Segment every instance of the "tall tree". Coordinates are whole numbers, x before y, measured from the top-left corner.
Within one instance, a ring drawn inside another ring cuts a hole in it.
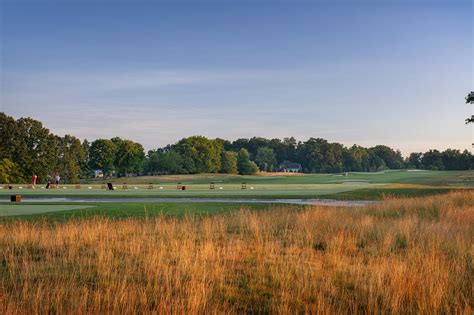
[[[0,160],[0,184],[7,184],[16,182],[20,182],[22,179],[19,173],[19,167],[14,162],[7,158],[3,158],[1,159]]]
[[[138,174],[141,170],[143,161],[145,156],[143,146],[130,140],[124,140],[115,138],[111,141],[115,143],[114,166],[117,172],[117,176],[126,176],[131,173]]]
[[[173,148],[175,150],[184,158],[184,163],[183,167],[190,173],[201,173],[205,172],[212,173],[217,173],[221,168],[221,156],[224,149],[224,144],[222,140],[212,140],[202,136],[194,136],[192,137],[184,138],[177,143]]]
[[[105,177],[111,176],[114,170],[114,164],[116,147],[114,143],[110,140],[106,139],[97,139],[91,143],[89,155],[89,164],[92,169],[101,169],[103,172]]]
[[[67,135],[63,137],[57,137],[56,139],[58,155],[58,161],[56,169],[57,173],[67,182],[76,183],[81,171],[81,165],[85,165],[85,154],[84,149],[79,139],[73,136]]]
[[[20,139],[19,138],[17,124],[14,118],[9,116],[2,112],[0,112],[0,159],[3,158],[13,159],[15,152],[18,148]]]
[[[221,172],[221,173],[232,174],[236,174],[238,173],[237,162],[237,153],[229,151],[225,151],[222,153]]]
[[[239,151],[237,159],[237,165],[239,174],[244,175],[251,175],[256,174],[259,170],[257,165],[252,161],[250,161],[250,156],[247,150],[243,148]]]
[[[261,170],[266,171],[272,171],[275,169],[277,164],[277,160],[274,152],[273,149],[266,147],[259,147],[257,151],[256,158],[255,156],[255,161]]]
[[[13,161],[21,167],[22,174],[24,179],[29,180],[31,176],[36,175],[41,179],[45,178],[48,174],[54,173],[56,170],[58,159],[58,155],[56,143],[56,138],[48,129],[43,127],[42,123],[36,120],[29,118],[19,118],[16,123],[18,132],[12,161]]]

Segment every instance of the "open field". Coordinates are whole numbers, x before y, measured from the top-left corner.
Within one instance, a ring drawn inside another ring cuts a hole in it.
[[[120,185],[125,182],[129,184],[174,184],[181,182],[186,185],[203,184],[208,185],[212,180],[217,184],[235,184],[240,185],[241,181],[250,184],[261,184],[265,185],[274,184],[286,185],[293,184],[332,184],[349,182],[365,182],[375,184],[386,184],[390,183],[447,186],[474,186],[474,171],[435,171],[413,170],[386,170],[388,171],[366,173],[368,172],[350,172],[347,177],[343,174],[289,174],[285,175],[281,173],[264,173],[263,176],[250,176],[219,174],[174,175],[152,176],[145,176],[122,178],[107,180],[100,180],[95,182],[105,182],[110,181],[118,185]]]
[[[338,174],[282,175],[265,174],[265,176],[238,176],[214,174],[143,177],[126,178],[128,189],[123,189],[124,179],[114,179],[113,182],[117,189],[111,192],[101,188],[102,184],[98,182],[80,185],[80,189],[76,189],[74,185],[60,185],[58,189],[45,189],[40,184],[34,189],[28,189],[28,184],[14,185],[12,189],[0,188],[0,200],[7,201],[12,194],[20,194],[25,198],[39,198],[102,199],[111,199],[109,204],[88,202],[83,204],[76,202],[58,204],[57,200],[34,205],[28,202],[19,205],[0,203],[0,216],[23,216],[32,215],[37,218],[43,212],[47,218],[69,217],[102,214],[114,217],[142,216],[146,208],[149,214],[164,213],[178,215],[185,213],[218,213],[246,207],[251,209],[272,207],[269,205],[247,204],[243,201],[221,204],[217,198],[238,199],[325,199],[348,200],[381,200],[389,196],[412,197],[433,195],[458,190],[473,189],[473,171],[446,172],[424,171],[407,171],[403,170],[374,173],[351,173],[347,176]],[[113,202],[117,198],[208,198],[217,199],[213,202],[199,203],[183,199],[181,205],[166,202],[138,201],[134,204]],[[178,181],[187,186],[185,191],[176,189]],[[241,182],[246,182],[248,189],[241,189]],[[211,190],[209,185],[211,181],[215,183],[215,189]],[[153,189],[148,189],[148,182],[153,182]]]
[[[398,195],[409,194],[412,190],[414,195],[418,195],[446,191],[457,188],[474,188],[474,171],[409,171],[390,171],[375,173],[351,173],[347,176],[328,174],[315,174],[291,176],[267,176],[197,175],[186,175],[146,177],[133,177],[111,180],[118,189],[114,191],[108,191],[101,189],[101,183],[82,184],[80,189],[75,189],[75,185],[60,185],[58,189],[45,190],[41,184],[35,189],[27,189],[28,185],[14,185],[14,190],[0,189],[0,198],[5,198],[12,194],[18,193],[28,197],[79,197],[83,198],[92,197],[165,197],[240,198],[244,197],[255,198],[317,198],[328,195],[337,199],[339,194],[343,196],[350,192],[361,191],[362,198],[377,199],[384,193]],[[185,191],[176,190],[178,181],[187,187]],[[247,183],[247,189],[241,190],[241,182]],[[210,182],[215,182],[215,190],[209,189]],[[153,182],[153,190],[148,189],[147,182]],[[122,189],[124,182],[127,182],[128,189]],[[379,193],[367,194],[367,191],[376,191]]]
[[[243,203],[199,202],[161,202],[157,203],[147,202],[119,203],[107,202],[105,203],[44,203],[0,204],[0,222],[2,222],[19,219],[26,220],[64,220],[99,216],[109,218],[150,217],[163,215],[167,216],[182,217],[188,215],[205,216],[225,213],[233,211],[237,209],[258,210],[271,210],[279,205],[272,204]],[[288,205],[288,208],[297,209],[302,207],[297,205]]]
[[[344,208],[310,207],[298,210],[284,206],[265,212],[244,210],[211,216],[191,216],[177,217],[161,216],[112,220],[102,217],[77,218],[63,222],[13,220],[0,223],[0,278],[0,314],[57,313],[272,313],[394,313],[427,314],[445,313],[472,314],[474,305],[473,287],[474,279],[474,191],[465,191],[436,196],[409,199],[387,198],[383,202],[360,208]]]

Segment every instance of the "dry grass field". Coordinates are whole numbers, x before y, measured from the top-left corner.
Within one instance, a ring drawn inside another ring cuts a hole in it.
[[[223,215],[177,218],[160,216],[141,219],[114,220],[103,218],[74,219],[64,222],[14,220],[0,224],[0,314],[65,313],[187,313],[393,313],[426,314],[445,313],[472,314],[474,305],[473,289],[474,273],[474,192],[468,191],[411,199],[387,199],[381,203],[360,208],[336,208],[312,207],[299,211],[277,208],[271,211],[251,212],[245,209]]]

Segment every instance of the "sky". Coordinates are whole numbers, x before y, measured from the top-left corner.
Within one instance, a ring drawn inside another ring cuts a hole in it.
[[[272,138],[294,137],[299,140],[317,137],[349,145],[356,144],[367,146],[386,144],[407,154],[430,149],[470,149],[473,142],[473,127],[463,123],[471,115],[473,106],[465,104],[464,98],[473,88],[473,6],[471,0],[393,0],[237,1],[150,1],[0,0],[0,111],[17,118],[28,116],[40,120],[56,135],[70,134],[91,140],[118,136],[142,143],[147,150],[173,143],[186,136],[201,135],[232,140],[257,136]]]

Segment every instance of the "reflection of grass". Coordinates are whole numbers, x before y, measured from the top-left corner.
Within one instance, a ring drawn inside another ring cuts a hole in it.
[[[391,198],[377,204],[361,208],[339,208],[311,207],[298,211],[284,206],[269,212],[241,211],[212,216],[197,217],[189,215],[178,218],[163,216],[116,220],[100,217],[76,219],[63,222],[37,221],[33,222],[16,220],[0,223],[0,243],[2,247],[0,259],[0,313],[221,313],[381,313],[426,314],[448,313],[471,314],[474,307],[472,253],[474,191],[464,191],[438,196],[408,199]]]

